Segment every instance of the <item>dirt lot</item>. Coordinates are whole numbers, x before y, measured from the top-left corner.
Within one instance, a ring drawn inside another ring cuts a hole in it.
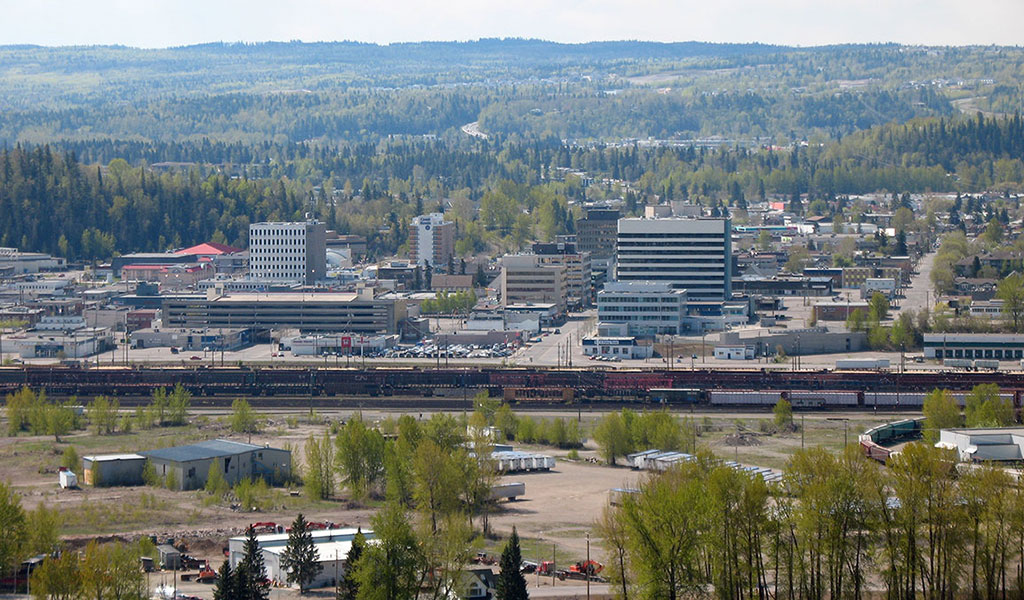
[[[238,512],[226,506],[210,504],[204,492],[176,492],[146,487],[57,490],[55,474],[63,448],[72,443],[81,455],[134,451],[220,437],[247,440],[231,435],[223,421],[223,410],[194,413],[191,426],[101,437],[79,431],[55,443],[52,437],[0,437],[0,478],[12,482],[30,508],[41,502],[62,510],[67,537],[75,546],[95,537],[152,535],[184,542],[190,554],[219,563],[226,539],[254,521],[290,522],[299,510],[313,521],[331,521],[347,526],[368,526],[374,507],[353,506],[344,498],[328,502],[312,502],[287,490],[274,490],[265,510],[257,513]],[[565,564],[586,558],[587,533],[607,501],[610,488],[634,486],[644,474],[624,468],[596,464],[597,447],[589,440],[579,462],[566,461],[566,452],[537,446],[531,448],[554,455],[560,460],[553,472],[511,475],[503,479],[526,483],[526,497],[511,503],[502,503],[491,517],[492,530],[503,538],[515,525],[523,538],[523,558],[550,561],[553,551],[559,563]],[[845,439],[853,444],[861,431],[875,424],[900,418],[906,415],[858,413],[817,413],[804,415],[804,432],[768,435],[760,431],[771,418],[771,413],[693,413],[692,418],[703,431],[697,442],[719,456],[755,465],[782,469],[790,455],[804,445],[840,448]],[[312,423],[304,409],[271,411],[265,433],[252,437],[252,442],[280,447],[290,443],[297,458],[302,456],[302,442],[312,433],[322,432],[329,420],[348,418],[350,411],[320,411]],[[530,579],[531,590],[540,583],[544,597],[580,596],[585,588],[559,581],[554,590],[548,587],[551,581]],[[212,594],[209,585],[180,583],[180,590],[206,599]],[[583,412],[579,416],[587,432],[602,412]],[[577,418],[577,412],[541,411],[532,416]],[[365,409],[363,416],[372,421],[396,412]],[[170,579],[170,574],[155,574],[150,577],[153,587]],[[600,559],[603,553],[596,538],[591,545],[592,556]],[[501,538],[488,541],[487,550],[500,552]],[[744,445],[729,445],[739,431]],[[288,590],[275,590],[273,597],[293,595]],[[591,596],[596,598],[605,588],[594,586]],[[429,418],[429,412],[413,416]]]

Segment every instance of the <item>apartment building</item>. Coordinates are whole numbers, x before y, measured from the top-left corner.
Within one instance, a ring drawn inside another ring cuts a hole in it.
[[[432,213],[414,217],[410,226],[410,260],[420,266],[430,265],[434,267],[446,266],[449,259],[454,253],[455,223],[445,220],[442,213]]]
[[[295,281],[310,285],[325,278],[327,273],[326,256],[326,231],[324,223],[315,221],[303,222],[263,222],[250,225],[250,250],[249,259],[250,277],[255,280],[271,282]]]
[[[627,218],[618,220],[616,279],[621,282],[652,282],[669,283],[673,289],[685,289],[690,300],[728,300],[731,295],[732,258],[731,253],[731,224],[729,219],[653,218]]]

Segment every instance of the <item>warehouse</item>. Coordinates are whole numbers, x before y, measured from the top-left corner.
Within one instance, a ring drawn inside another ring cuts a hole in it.
[[[177,490],[190,490],[204,487],[212,464],[216,463],[229,486],[247,478],[263,478],[271,485],[280,485],[290,477],[290,451],[219,439],[182,446],[141,452],[154,466],[157,476],[167,481],[168,475]]]
[[[352,527],[342,529],[327,529],[310,531],[321,565],[321,571],[309,587],[314,588],[333,585],[337,578],[344,574],[348,554],[351,549],[353,539],[360,530]],[[267,577],[271,582],[283,584],[287,583],[287,571],[281,567],[281,555],[286,549],[289,537],[287,533],[257,535],[257,542],[262,552],[267,573]],[[229,538],[228,549],[230,565],[234,568],[244,555],[245,536]],[[370,541],[374,536],[373,531],[363,531],[363,535]]]
[[[940,439],[936,447],[956,450],[961,461],[970,462],[1016,462],[1024,460],[1024,428],[1018,427],[998,428],[946,429],[940,430]]]
[[[139,454],[112,454],[108,455],[85,456],[83,460],[83,483],[96,486],[126,486],[141,485],[143,481],[143,473],[146,457]]]
[[[952,334],[936,333],[934,334],[924,334],[924,357],[929,358],[955,358],[978,359],[1017,360],[1024,358],[1024,335],[1004,334]]]

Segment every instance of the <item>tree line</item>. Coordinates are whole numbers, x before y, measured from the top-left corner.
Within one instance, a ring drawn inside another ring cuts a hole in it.
[[[951,451],[911,442],[884,467],[866,458],[855,445],[836,455],[821,449],[800,450],[791,458],[781,484],[767,485],[761,478],[723,466],[708,455],[699,453],[697,459],[643,480],[637,493],[625,496],[620,506],[609,507],[597,522],[607,549],[613,587],[619,597],[671,599],[708,594],[721,599],[780,598],[806,599],[883,597],[893,600],[920,598],[947,599],[966,597],[993,599],[1024,592],[1024,576],[1017,566],[1024,558],[1024,486],[1002,469],[981,465],[958,469]]]

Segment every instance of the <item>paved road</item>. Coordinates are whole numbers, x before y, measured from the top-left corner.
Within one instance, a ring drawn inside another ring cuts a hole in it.
[[[937,253],[932,252],[923,256],[917,265],[917,274],[912,276],[910,284],[904,290],[904,296],[900,301],[901,310],[911,310],[918,311],[926,307],[930,310],[934,305],[935,296],[930,277]]]

